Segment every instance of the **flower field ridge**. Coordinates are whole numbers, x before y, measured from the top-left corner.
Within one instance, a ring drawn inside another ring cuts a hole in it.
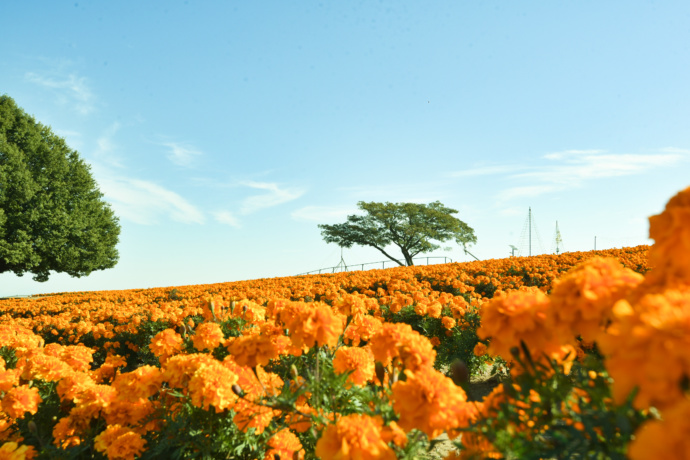
[[[650,218],[651,246],[436,265],[137,290],[51,294],[33,299],[0,300],[0,459],[172,458],[303,459],[409,459],[438,457],[438,436],[447,435],[455,448],[443,455],[448,459],[513,458],[690,458],[690,187],[673,196],[662,214]],[[490,393],[481,396],[472,390],[479,380],[490,382]]]

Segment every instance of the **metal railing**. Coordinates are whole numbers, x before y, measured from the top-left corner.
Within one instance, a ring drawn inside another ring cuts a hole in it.
[[[316,274],[333,273],[350,271],[361,270],[365,270],[364,266],[376,265],[377,267],[367,268],[372,269],[379,267],[383,269],[386,268],[386,264],[392,264],[395,266],[400,266],[391,260],[387,260],[385,261],[364,263],[351,265],[347,265],[341,264],[333,267],[329,267],[298,274],[297,276]],[[430,265],[429,260],[432,259],[443,259],[443,262],[438,262],[435,264],[450,263],[454,262],[451,258],[442,256],[431,256],[425,257],[413,258],[413,261],[422,260],[426,261],[426,265]]]

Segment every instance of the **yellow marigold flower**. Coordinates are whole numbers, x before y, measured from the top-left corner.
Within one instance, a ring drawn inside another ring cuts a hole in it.
[[[339,374],[349,372],[353,372],[348,377],[346,382],[361,386],[374,379],[375,371],[374,358],[370,348],[349,347],[343,346],[336,351],[333,363],[334,371]]]
[[[146,441],[140,437],[142,436],[131,429],[116,425],[110,425],[100,434],[94,438],[94,446],[97,451],[105,453],[109,460],[132,460],[140,455],[145,449]]]
[[[632,460],[667,459],[686,458],[690,450],[690,400],[684,398],[673,406],[667,408],[662,411],[662,420],[647,421],[635,434],[635,438],[628,447],[628,457]]]
[[[271,336],[254,334],[253,335],[243,336],[235,338],[228,346],[228,350],[233,356],[235,361],[241,366],[255,367],[258,365],[266,366],[270,360],[278,357],[278,349]]]
[[[11,389],[6,393],[2,399],[1,405],[2,409],[6,414],[15,419],[24,418],[26,411],[34,415],[38,410],[38,405],[42,400],[36,387],[30,387],[27,385],[21,385]]]
[[[381,418],[357,414],[351,414],[340,418],[335,424],[328,425],[323,432],[321,437],[316,444],[315,454],[321,459],[356,460],[393,460],[397,458],[393,450],[385,441],[382,436],[383,422]]]
[[[431,438],[435,438],[445,431],[467,426],[471,418],[476,415],[476,409],[473,403],[468,403],[464,390],[453,383],[451,379],[432,368],[422,368],[414,372],[405,370],[406,380],[395,382],[392,387],[393,395],[393,407],[400,416],[398,423],[404,430],[409,431],[416,428],[424,432]]]
[[[20,445],[15,442],[5,442],[0,448],[0,460],[26,460],[34,458],[37,454],[33,446]]]
[[[200,351],[207,350],[213,350],[224,342],[224,335],[220,325],[214,322],[206,322],[197,326],[194,334],[191,339],[195,348]]]
[[[651,248],[648,255],[649,263],[653,268],[646,276],[645,284],[652,286],[658,285],[671,287],[690,284],[690,186],[670,199],[664,211],[660,214],[649,218],[650,228],[650,238],[654,239],[655,243]]]
[[[275,434],[268,440],[267,445],[269,447],[263,460],[275,460],[276,458],[288,460],[295,459],[302,459],[304,456],[304,451],[300,442],[296,435],[287,429],[282,429]]]
[[[613,258],[595,257],[577,266],[560,279],[555,281],[553,290],[550,297],[551,305],[550,311],[555,317],[557,327],[561,328],[564,334],[568,334],[574,336],[581,335],[584,340],[590,341],[594,340],[600,331],[600,325],[609,320],[613,304],[618,300],[623,298],[645,279],[642,275],[622,266],[620,262]]]
[[[177,354],[181,352],[183,347],[183,339],[174,329],[167,329],[160,332],[153,337],[149,348],[155,356],[162,360]]]
[[[189,382],[188,387],[192,404],[203,409],[208,410],[211,405],[215,407],[215,412],[219,413],[233,406],[237,400],[237,395],[233,392],[232,387],[238,380],[238,376],[221,363],[214,360],[200,366],[194,373]]]

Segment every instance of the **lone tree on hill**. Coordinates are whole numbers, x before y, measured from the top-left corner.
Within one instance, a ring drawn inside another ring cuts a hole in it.
[[[69,148],[63,139],[54,134],[49,127],[38,123],[15,104],[14,100],[5,95],[0,95],[0,273],[12,272],[21,277],[26,272],[33,273],[35,281],[46,281],[51,271],[67,273],[74,277],[81,277],[94,271],[114,267],[119,257],[116,247],[120,231],[119,221],[103,197],[90,173],[90,167],[81,159],[76,151]]]
[[[453,239],[464,247],[470,243],[477,243],[473,228],[451,215],[459,211],[446,207],[438,201],[429,204],[360,202],[358,206],[366,215],[351,215],[347,217],[347,222],[333,225],[318,225],[322,230],[321,234],[327,243],[335,243],[342,247],[350,247],[354,244],[376,248],[387,257],[400,265],[414,265],[413,259],[416,255],[434,250],[440,247],[430,241],[443,242]],[[387,253],[385,248],[391,244],[398,246],[402,252],[405,263]]]

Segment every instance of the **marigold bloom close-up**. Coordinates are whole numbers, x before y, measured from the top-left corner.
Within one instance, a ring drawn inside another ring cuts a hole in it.
[[[380,417],[374,417],[358,414],[351,414],[341,417],[336,423],[327,426],[316,444],[315,455],[324,460],[393,460],[397,458],[393,450],[385,441],[382,436],[383,422]]]
[[[373,379],[375,375],[375,366],[373,354],[369,348],[350,347],[342,346],[336,352],[333,362],[333,366],[336,373],[340,374],[348,372],[352,372],[348,377],[347,382],[357,385],[362,386]]]
[[[213,350],[224,342],[224,334],[219,324],[214,322],[207,322],[199,324],[196,328],[194,334],[191,338],[195,348],[200,351],[209,350]]]
[[[0,448],[0,460],[27,460],[32,459],[38,454],[33,446],[21,445],[15,442],[5,442]]]
[[[237,395],[233,392],[232,387],[238,380],[238,376],[221,363],[217,361],[213,361],[199,367],[190,379],[188,387],[192,403],[196,406],[208,410],[210,405],[214,407],[217,414],[231,407],[237,400]]]
[[[155,335],[152,339],[149,347],[152,353],[157,357],[162,360],[179,353],[182,351],[183,343],[182,337],[174,329],[166,329]]]
[[[274,460],[279,459],[292,460],[296,460],[304,458],[304,450],[302,449],[302,445],[296,435],[287,429],[282,429],[275,434],[267,442],[268,449],[264,458],[264,460]]]
[[[393,407],[400,416],[398,423],[404,430],[409,431],[416,428],[424,432],[432,439],[447,431],[466,426],[476,414],[476,409],[474,403],[468,403],[466,395],[463,389],[455,385],[451,379],[432,368],[424,368],[414,372],[405,370],[406,380],[395,382],[392,387],[393,395]]]
[[[258,365],[266,366],[270,360],[278,357],[278,348],[271,336],[255,334],[234,338],[227,347],[229,352],[233,355],[234,359],[240,366],[255,367]]]
[[[132,460],[140,455],[145,449],[146,441],[136,432],[128,428],[117,425],[109,425],[103,432],[94,438],[94,446],[97,451],[105,453],[109,460]]]
[[[2,409],[6,414],[15,419],[23,418],[27,412],[34,415],[38,410],[38,406],[42,401],[37,387],[30,387],[27,385],[21,385],[11,389],[3,396],[1,404]]]

